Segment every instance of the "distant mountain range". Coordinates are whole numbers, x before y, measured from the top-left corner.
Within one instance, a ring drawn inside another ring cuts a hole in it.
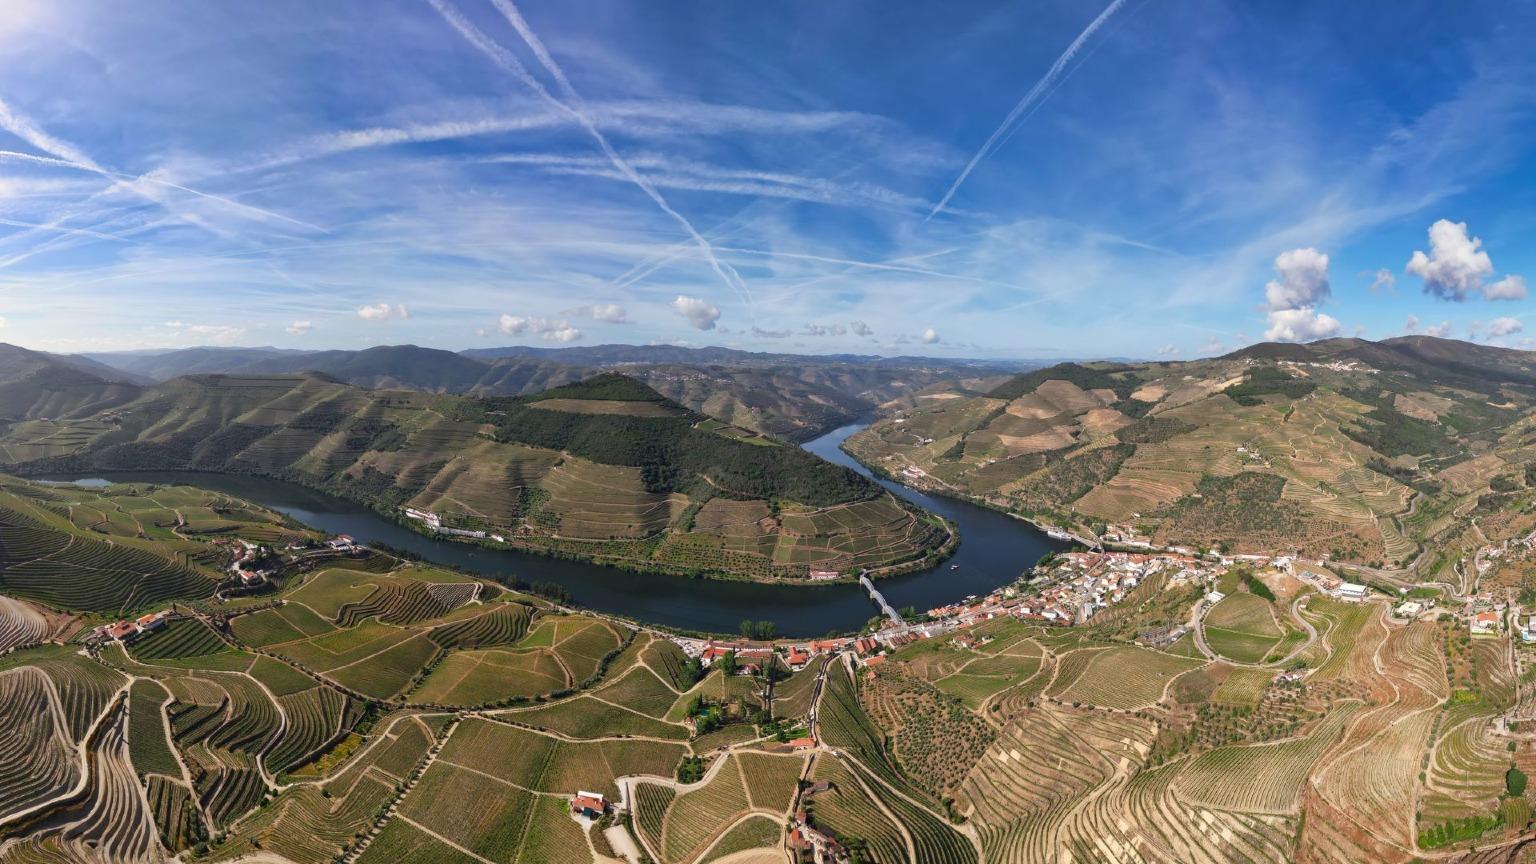
[[[405,389],[448,394],[524,395],[575,382],[608,369],[620,369],[687,407],[750,430],[801,441],[874,412],[882,405],[944,382],[997,376],[1041,365],[1031,361],[990,361],[856,355],[804,355],[755,353],[722,348],[609,345],[553,349],[512,347],[455,352],[400,344],[365,349],[300,352],[266,348],[203,347],[162,352],[96,353],[55,359],[82,368],[88,363],[100,373],[140,385],[191,374],[267,375],[318,372],[350,384],[371,389]]]

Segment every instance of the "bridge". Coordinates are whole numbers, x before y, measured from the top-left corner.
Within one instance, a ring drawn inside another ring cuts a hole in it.
[[[859,575],[859,581],[868,592],[873,600],[885,616],[889,618],[893,624],[899,627],[905,626],[905,622],[896,610],[890,605],[866,575]]]

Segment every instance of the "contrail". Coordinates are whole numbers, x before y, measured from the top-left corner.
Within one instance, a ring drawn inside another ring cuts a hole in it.
[[[967,164],[942,198],[932,209],[925,221],[930,220],[944,208],[979,163],[987,156],[1021,116],[1044,97],[1048,95],[1053,85],[1082,47],[1124,4],[1126,0],[1113,0],[1069,45],[1045,74],[1023,97]]]
[[[582,101],[562,71],[511,3],[506,0],[492,0],[543,66],[555,79],[569,104],[552,94],[523,65],[513,54],[481,31],[447,0],[427,0],[436,11],[463,37],[504,70],[520,80],[538,96],[572,117],[588,133],[618,171],[645,194],[684,230],[720,278],[743,298],[749,310],[753,307],[750,291],[735,270],[719,260],[710,244],[685,217],[675,210],[653,186],[620,156],[602,132],[581,108]]]
[[[118,181],[114,184],[163,207],[165,203],[132,184],[142,182],[173,189],[267,218],[286,221],[308,229],[328,233],[318,226],[220,196],[204,192],[147,175],[135,175],[105,168],[77,147],[48,133],[0,99],[0,127],[50,156],[45,157],[10,150],[0,151],[0,158],[75,169],[92,173]]]

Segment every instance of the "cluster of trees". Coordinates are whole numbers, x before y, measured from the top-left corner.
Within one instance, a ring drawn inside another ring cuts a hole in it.
[[[755,621],[751,619],[745,619],[740,622],[740,634],[746,638],[766,641],[775,638],[776,632],[776,622],[769,620]]]
[[[1226,395],[1239,405],[1250,406],[1262,404],[1264,396],[1279,395],[1293,400],[1302,398],[1316,389],[1315,383],[1293,377],[1287,372],[1275,366],[1260,366],[1251,370],[1243,382],[1224,391]]]

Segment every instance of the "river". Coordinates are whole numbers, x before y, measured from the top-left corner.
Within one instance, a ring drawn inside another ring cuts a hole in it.
[[[508,550],[497,550],[427,537],[407,529],[358,504],[283,481],[235,475],[181,472],[115,472],[90,479],[101,481],[196,485],[250,500],[325,532],[350,535],[363,543],[383,543],[413,552],[427,560],[487,576],[515,576],[529,582],[547,581],[562,585],[578,605],[641,621],[690,630],[736,633],[741,619],[773,620],[780,635],[798,638],[858,630],[877,610],[859,585],[777,585],[648,574]],[[887,480],[872,478],[891,491],[960,525],[961,546],[954,556],[930,570],[884,579],[876,585],[897,609],[910,605],[923,610],[984,593],[1009,582],[1059,544],[1024,521],[966,503],[924,494]],[[805,449],[871,477],[871,473],[840,449],[841,443],[863,426],[850,424],[804,444]]]

